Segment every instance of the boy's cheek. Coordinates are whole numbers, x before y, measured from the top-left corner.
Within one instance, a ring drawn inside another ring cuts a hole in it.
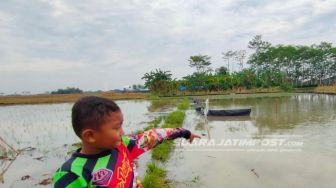
[[[116,143],[116,147],[120,147],[118,146],[123,142],[120,141]]]
[[[122,140],[120,134],[116,132],[114,132],[110,134],[110,138],[109,141],[111,145],[111,140],[113,144],[113,145],[117,147],[118,146],[122,143]]]

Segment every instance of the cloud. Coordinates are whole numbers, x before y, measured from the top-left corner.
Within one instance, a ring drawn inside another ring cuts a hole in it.
[[[32,3],[27,1],[1,1],[0,9],[0,92],[10,93],[16,91],[29,90],[35,93],[70,85],[77,86],[87,90],[94,89],[117,88],[135,83],[142,83],[141,77],[145,72],[158,68],[172,71],[175,77],[181,77],[194,71],[188,66],[187,60],[189,56],[201,53],[212,56],[213,68],[219,67],[225,63],[221,58],[221,52],[233,49],[246,49],[248,41],[256,34],[262,34],[264,38],[274,44],[284,43],[297,44],[306,44],[317,43],[321,41],[335,42],[336,36],[334,30],[336,26],[336,1],[326,1],[287,0],[278,1],[256,0],[200,0],[188,1],[166,0],[102,0],[98,1],[78,0],[73,1],[59,0],[37,0]],[[46,75],[53,77],[52,82],[41,82]],[[29,79],[19,80],[17,75],[29,77]]]
[[[82,68],[86,65],[76,62],[72,62],[62,61],[51,59],[35,59],[31,62],[24,62],[4,63],[0,64],[0,70],[4,72],[9,72],[13,73],[22,72],[50,72],[61,71],[71,69],[75,69]]]

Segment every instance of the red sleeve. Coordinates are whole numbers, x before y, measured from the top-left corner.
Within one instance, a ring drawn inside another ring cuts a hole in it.
[[[129,136],[124,136],[123,139],[124,144],[126,145],[133,159],[136,158],[143,153],[155,147],[159,144],[163,142],[165,140],[170,140],[178,138],[183,138],[188,139],[190,136],[190,131],[182,128],[166,128],[158,129],[154,128],[152,129],[144,132],[137,135]]]

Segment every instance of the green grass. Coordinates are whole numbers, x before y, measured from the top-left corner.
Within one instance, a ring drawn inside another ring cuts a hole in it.
[[[180,110],[187,110],[189,107],[190,103],[188,99],[184,99],[182,102],[177,105],[177,108]]]
[[[151,103],[149,107],[148,106],[148,111],[151,112],[153,112],[161,110],[163,108],[176,106],[178,104],[179,100],[177,99],[159,99],[157,100],[151,100],[150,103]]]
[[[182,124],[184,120],[185,116],[185,112],[183,111],[177,110],[179,111],[176,111],[169,113],[165,120],[165,124],[162,126],[165,128],[172,128],[181,127]]]
[[[170,153],[174,150],[175,146],[173,141],[171,140],[167,141],[165,141],[153,149],[152,154],[152,158],[159,161],[164,162],[165,162],[169,159]],[[170,113],[169,113],[167,117],[163,126],[161,127],[166,128],[177,128],[182,126],[185,116],[185,112],[183,111],[175,111]]]
[[[142,186],[145,188],[171,188],[166,180],[166,170],[163,169],[153,162],[149,164],[147,169],[146,174],[142,182]]]
[[[167,140],[157,146],[152,150],[152,159],[154,159],[162,162],[166,162],[169,158],[171,153],[175,147],[174,142],[171,140]]]
[[[161,123],[162,119],[162,117],[156,117],[155,119],[149,122],[148,121],[148,126],[144,128],[144,132],[145,131],[149,130],[153,128],[157,128],[160,123]]]
[[[165,140],[164,142],[155,147],[152,151],[152,159],[156,160],[148,165],[148,170],[147,168],[146,174],[142,182],[143,188],[169,188],[170,186],[166,178],[166,171],[163,169],[157,166],[156,162],[165,162],[169,159],[171,152],[175,149],[175,145],[173,140]],[[189,108],[189,102],[186,98],[180,103],[176,105],[179,110],[169,113],[165,119],[165,123],[161,126],[164,128],[177,128],[182,126],[185,116],[185,110]],[[154,126],[155,125],[157,126],[162,122],[157,119],[152,121]],[[153,127],[150,122],[148,127]]]
[[[247,94],[239,94],[221,95],[214,95],[198,96],[197,99],[205,99],[209,98],[210,100],[215,99],[238,99],[255,98],[259,98],[276,97],[283,97],[296,95],[292,93],[288,93],[282,92],[284,93],[265,93]]]
[[[151,100],[155,100],[159,99],[159,96],[152,93],[151,93],[147,95],[146,94],[146,99]]]
[[[294,90],[293,86],[289,84],[282,84],[281,86],[280,84],[280,89],[286,92],[290,92]]]

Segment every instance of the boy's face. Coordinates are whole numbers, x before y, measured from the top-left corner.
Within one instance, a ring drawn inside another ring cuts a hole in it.
[[[117,111],[119,112],[110,112],[105,118],[105,120],[101,126],[96,130],[92,130],[92,134],[90,142],[94,147],[102,149],[111,149],[116,148],[120,145],[122,141],[121,140],[122,136],[124,133],[122,128],[123,120],[123,115],[121,111]]]

